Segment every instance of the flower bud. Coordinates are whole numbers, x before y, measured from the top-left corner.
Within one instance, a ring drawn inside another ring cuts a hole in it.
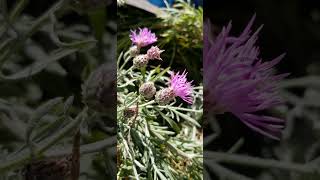
[[[162,60],[160,56],[161,53],[165,51],[164,50],[160,50],[157,46],[153,46],[147,51],[147,55],[149,59],[155,59]]]
[[[143,54],[144,55],[139,55],[134,58],[133,60],[133,64],[135,68],[140,68],[145,67],[148,63],[149,60],[147,55]]]
[[[86,104],[91,108],[99,112],[102,112],[107,113],[111,115],[115,115],[116,113],[116,74],[115,69],[116,69],[113,64],[104,64],[91,73],[89,77],[86,81],[82,87],[82,91],[83,101]]]
[[[131,57],[136,57],[140,52],[140,48],[139,47],[135,45],[136,46],[132,46],[129,50],[129,51]]]
[[[136,107],[131,107],[124,109],[123,114],[123,116],[126,118],[131,118],[135,116],[138,112],[138,108]]]
[[[161,90],[156,93],[155,98],[156,102],[160,105],[164,105],[169,104],[173,99],[174,101],[175,95],[173,89],[169,87],[170,88],[165,88]]]
[[[143,84],[142,84],[139,89],[139,93],[144,97],[147,99],[151,99],[155,94],[156,93],[156,89],[153,82],[147,82]]]

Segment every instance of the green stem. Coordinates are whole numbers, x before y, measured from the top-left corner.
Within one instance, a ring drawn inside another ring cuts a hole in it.
[[[17,2],[14,8],[11,12],[9,18],[10,23],[14,22],[19,16],[21,13],[25,8],[28,4],[29,0],[19,0],[21,1]]]
[[[150,101],[144,104],[139,105],[139,107],[144,107],[155,103],[155,101],[153,100],[151,101]]]
[[[125,52],[125,54],[123,56],[125,60],[123,64],[121,66],[119,70],[122,70],[129,61],[131,58],[129,55],[129,51]]]
[[[287,162],[278,161],[278,160],[265,159],[254,157],[247,156],[243,155],[239,155],[227,153],[215,152],[211,151],[207,151],[203,153],[206,160],[212,160],[216,162],[232,164],[236,164],[246,166],[264,168],[275,168],[288,171],[294,171],[302,173],[319,173],[317,167],[310,164],[302,164]]]
[[[116,136],[112,136],[103,140],[88,144],[82,145],[80,147],[80,154],[86,154],[91,153],[98,152],[106,148],[108,148],[115,145],[117,142]],[[49,151],[43,156],[47,157],[59,157],[67,155],[71,153],[72,151],[72,147],[67,147],[60,151],[55,150]]]
[[[126,107],[130,107],[131,106],[135,103],[137,102],[135,101],[138,101],[140,97],[140,95],[138,96],[132,101],[126,105]],[[121,108],[117,108],[118,113],[119,112],[124,110],[126,108],[124,107],[119,107]]]
[[[121,79],[122,77],[122,76],[126,75],[129,71],[132,71],[134,67],[132,66],[124,72],[122,73],[120,69],[119,71],[118,69],[119,73],[120,71],[121,73],[117,78],[117,79]]]
[[[140,69],[142,74],[143,79],[141,80],[144,82],[146,74],[146,66],[145,66]]]
[[[254,180],[243,175],[239,174],[220,165],[214,162],[209,161],[205,161],[205,163],[209,169],[210,169],[217,174],[220,178],[221,179],[227,179],[244,180]]]
[[[178,110],[187,112],[202,113],[203,113],[203,110],[199,110],[184,108],[180,107],[166,106],[147,106],[147,108],[152,108],[156,107],[160,108],[169,109]]]
[[[286,88],[303,87],[312,87],[319,88],[320,86],[320,76],[308,76],[306,77],[298,78],[294,79],[290,79],[281,81],[280,86],[282,88]]]

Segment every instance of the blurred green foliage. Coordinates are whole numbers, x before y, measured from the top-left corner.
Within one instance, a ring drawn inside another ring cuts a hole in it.
[[[99,111],[85,103],[81,93],[90,74],[102,64],[115,65],[116,47],[116,23],[115,2],[106,1],[99,5],[90,3],[82,6],[82,1],[73,0],[45,1],[47,2],[22,0],[11,1],[1,0],[0,27],[0,156],[0,179],[21,179],[25,165],[41,159],[64,156],[70,153],[73,136],[79,128],[81,133],[81,174],[80,179],[107,179],[115,175],[115,148],[110,146],[117,144],[114,137],[115,131],[115,118],[104,112]],[[103,164],[109,168],[103,169],[93,164]],[[109,77],[110,81],[115,80],[115,76]],[[109,90],[115,92],[115,88]]]

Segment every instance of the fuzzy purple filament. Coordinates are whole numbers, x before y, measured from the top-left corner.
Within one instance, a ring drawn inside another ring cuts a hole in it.
[[[259,47],[255,46],[258,36],[258,34],[262,27],[261,25],[253,34],[250,30],[255,19],[254,15],[239,37],[234,37],[229,35],[231,28],[231,23],[224,27],[219,35],[215,39],[211,38],[211,31],[210,22],[207,22],[204,27],[204,88],[206,109],[210,112],[219,113],[230,112],[240,119],[243,123],[252,129],[264,135],[274,139],[279,139],[282,130],[284,126],[285,121],[279,118],[263,115],[259,112],[273,107],[282,103],[277,90],[279,81],[289,74],[272,75],[273,67],[284,57],[284,53],[271,61],[263,62],[259,57]]]
[[[172,73],[171,75],[170,84],[170,89],[171,87],[176,97],[177,96],[181,98],[181,99],[190,104],[194,103],[193,102],[192,93],[192,84],[191,86],[192,81],[190,82],[188,82],[186,76],[187,76],[187,72],[186,71],[182,71],[184,72],[180,74],[179,72],[175,74],[176,73]]]
[[[155,33],[153,33],[147,28],[139,28],[139,32],[137,34],[137,30],[132,30],[129,36],[133,44],[137,45],[139,47],[144,47],[154,43],[157,41],[157,37],[156,37]]]

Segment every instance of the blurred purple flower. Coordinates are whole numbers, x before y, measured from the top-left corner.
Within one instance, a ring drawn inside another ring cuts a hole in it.
[[[147,28],[142,28],[144,29],[139,28],[139,30],[138,34],[136,30],[132,30],[130,35],[129,36],[133,44],[134,44],[139,47],[138,48],[147,46],[157,41],[157,37],[156,37],[155,33],[153,33]]]
[[[171,75],[170,83],[170,87],[173,91],[176,97],[177,96],[178,96],[186,102],[190,104],[194,103],[193,102],[192,93],[192,84],[191,86],[192,81],[188,82],[186,77],[187,73],[186,71],[182,71],[184,72],[182,74],[176,73],[177,74],[173,73]]]
[[[289,74],[272,75],[273,67],[285,56],[283,54],[272,60],[264,63],[259,57],[259,48],[255,44],[257,40],[259,31],[261,30],[262,26],[259,27],[255,33],[251,34],[251,27],[255,19],[254,15],[239,37],[228,36],[231,29],[231,23],[224,27],[219,35],[213,41],[211,31],[210,22],[207,22],[204,27],[204,87],[206,110],[217,114],[226,112],[230,112],[236,116],[246,125],[252,129],[264,135],[274,139],[279,139],[282,130],[284,126],[284,120],[274,117],[261,115],[260,111],[273,107],[282,103],[277,90],[279,81]]]

